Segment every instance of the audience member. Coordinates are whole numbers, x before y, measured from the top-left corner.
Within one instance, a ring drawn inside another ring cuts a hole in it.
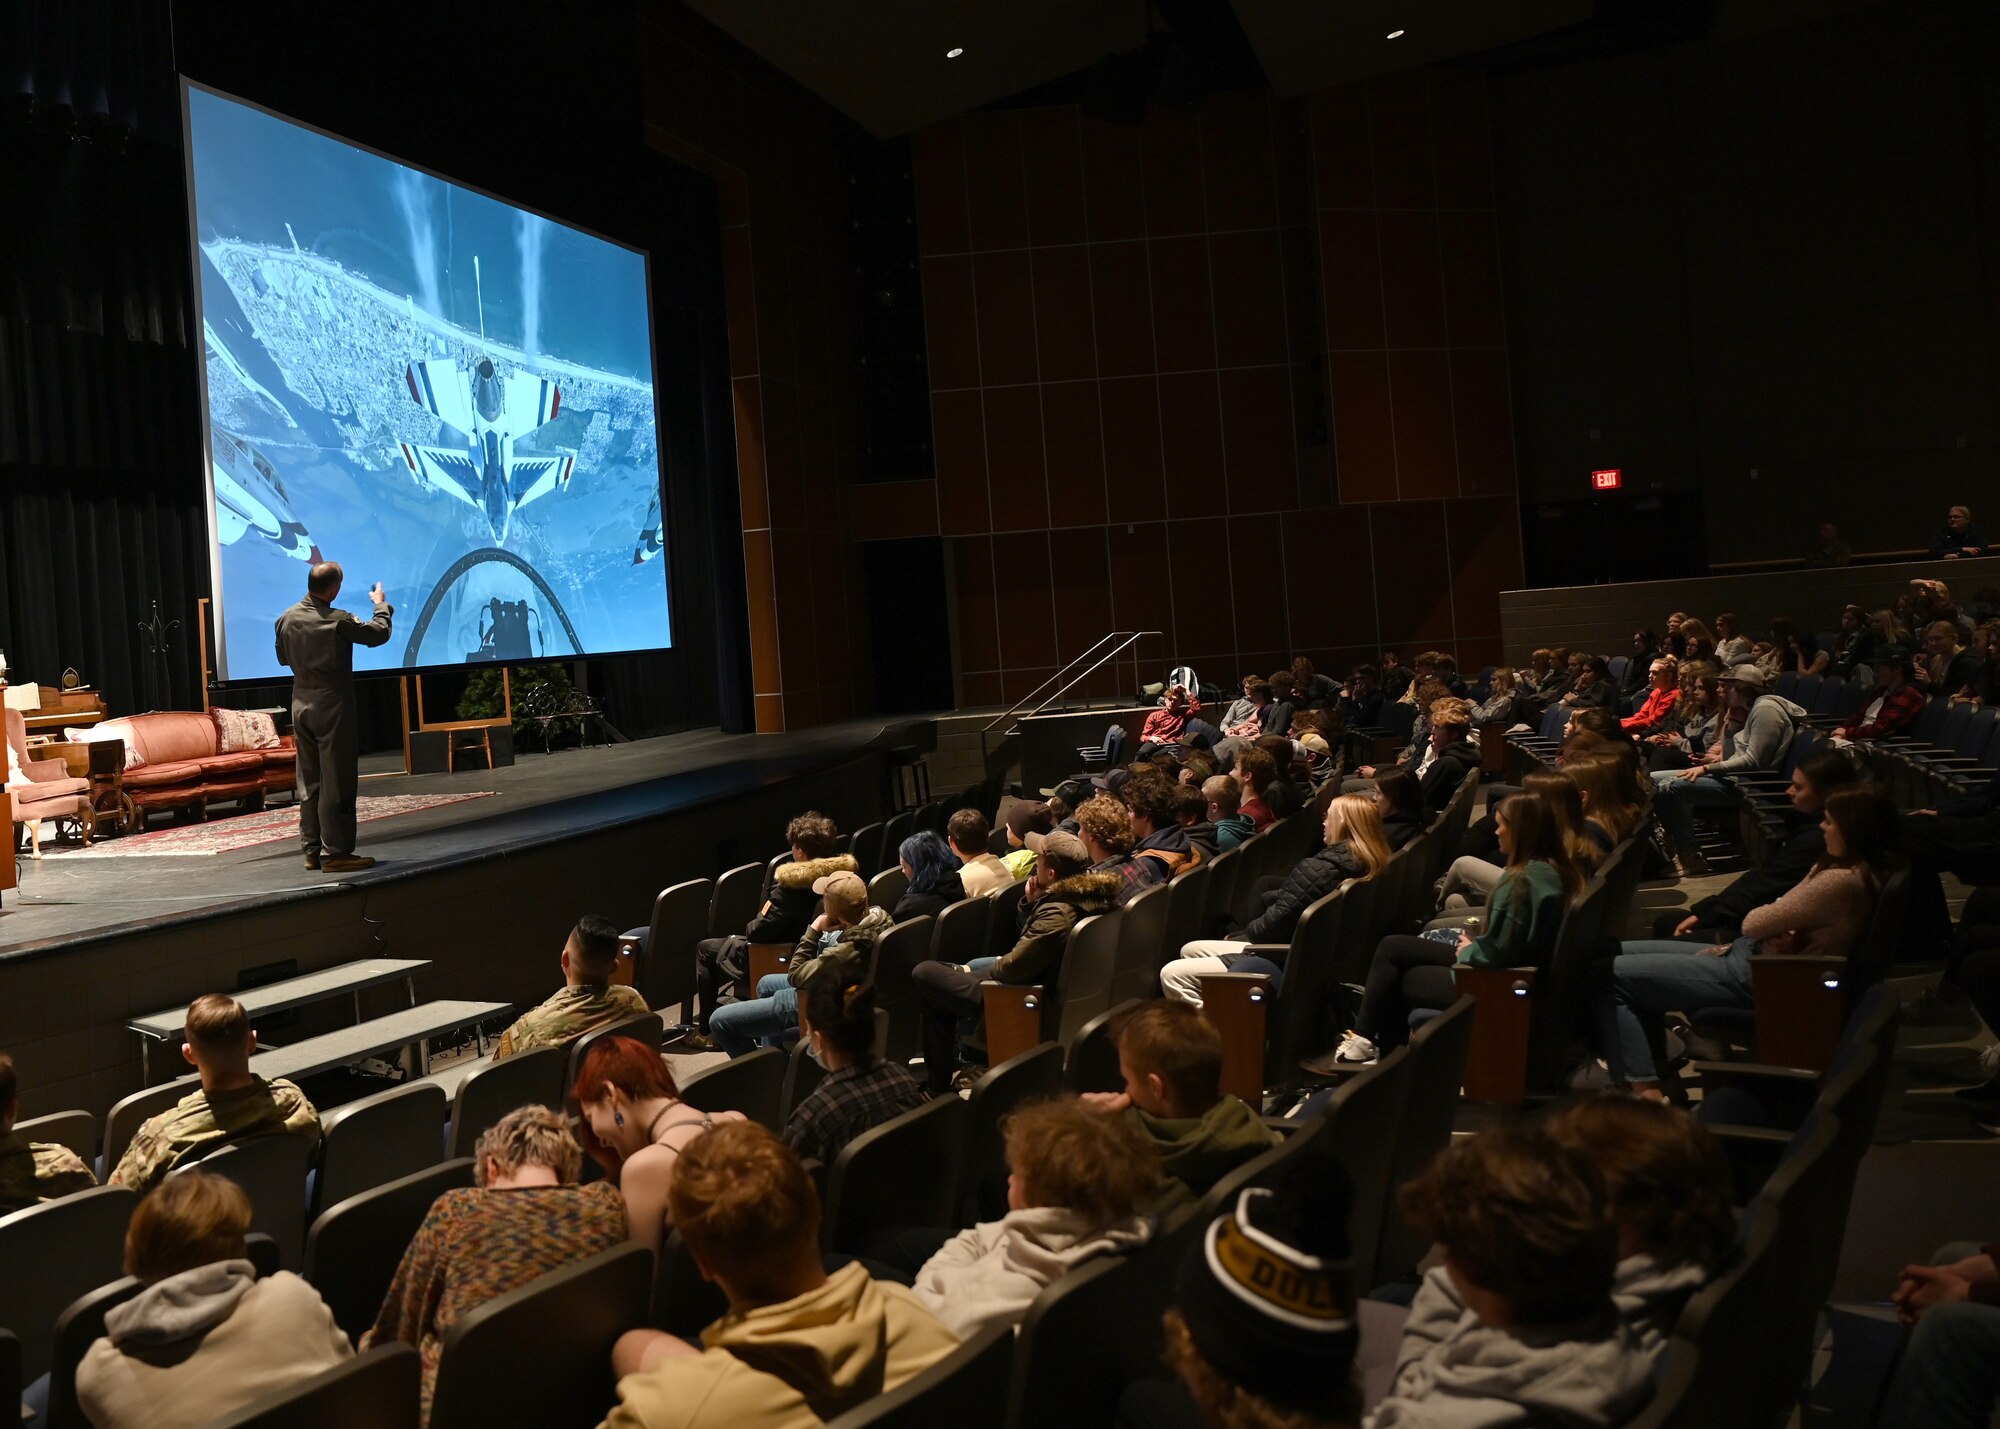
[[[249,1071],[249,1061],[257,1043],[246,1010],[234,999],[224,994],[207,994],[191,1002],[185,1017],[182,1057],[197,1068],[201,1087],[141,1125],[107,1180],[144,1195],[170,1171],[229,1142],[276,1131],[303,1136],[316,1147],[319,1137],[318,1113],[296,1084],[284,1079],[266,1079]]]
[[[1259,736],[1254,746],[1271,757],[1274,776],[1260,788],[1261,797],[1274,819],[1281,820],[1298,811],[1306,801],[1308,791],[1298,781],[1302,771],[1296,760],[1296,751],[1290,739],[1281,735]]]
[[[232,1418],[238,1410],[350,1359],[354,1350],[315,1289],[287,1270],[259,1280],[245,1247],[253,1210],[245,1191],[226,1178],[192,1169],[170,1177],[137,1204],[125,1233],[124,1270],[143,1284],[138,1294],[104,1313],[105,1336],[92,1342],[75,1369],[78,1406],[96,1429],[196,1429]]]
[[[1980,658],[1961,643],[1959,626],[1952,621],[1940,619],[1930,623],[1924,630],[1924,654],[1915,667],[1915,677],[1926,693],[1933,696],[1946,697],[1972,692],[1980,673]]]
[[[859,872],[854,857],[838,851],[838,831],[833,821],[822,814],[809,812],[793,819],[786,830],[793,863],[781,865],[773,880],[770,897],[741,934],[703,940],[698,944],[696,963],[698,1031],[680,1044],[686,1052],[717,1050],[709,1035],[715,1010],[742,998],[741,984],[748,972],[748,950],[750,943],[795,943],[815,913],[814,883],[836,871]]]
[[[1182,685],[1173,683],[1160,696],[1160,706],[1148,714],[1142,725],[1137,753],[1140,758],[1148,757],[1155,748],[1180,745],[1191,721],[1201,708],[1198,697]]]
[[[958,860],[945,840],[934,831],[926,830],[907,836],[898,848],[899,864],[909,883],[890,911],[891,922],[899,922],[921,916],[935,916],[967,895],[960,879]]]
[[[1714,944],[1731,942],[1741,935],[1743,918],[1753,909],[1772,903],[1794,888],[1823,858],[1825,851],[1822,813],[1827,797],[1836,790],[1855,786],[1862,776],[1854,762],[1838,750],[1821,748],[1802,758],[1793,770],[1787,792],[1789,804],[1783,840],[1758,863],[1719,891],[1693,902],[1685,912],[1672,908],[1660,914],[1653,927],[1655,939],[1680,938]]]
[[[1057,1098],[1028,1104],[1007,1118],[1003,1130],[1009,1178],[1006,1216],[957,1233],[924,1263],[914,1279],[915,1298],[951,1332],[967,1340],[995,1324],[1018,1323],[1044,1287],[1099,1255],[1128,1253],[1149,1241],[1154,1226],[1143,1210],[1155,1189],[1161,1167],[1155,1148],[1122,1118],[1108,1117],[1074,1098]]]
[[[12,1056],[0,1051],[0,1216],[96,1186],[98,1180],[85,1162],[69,1148],[51,1143],[31,1143],[18,1136],[14,1130],[18,1115],[18,1077]]]
[[[1149,1209],[1158,1216],[1202,1198],[1221,1177],[1278,1143],[1280,1137],[1241,1099],[1221,1092],[1222,1044],[1220,1033],[1194,1007],[1161,998],[1130,1009],[1112,1026],[1125,1090],[1114,1093],[1084,1093],[1084,1103],[1123,1116],[1159,1155],[1160,1173]]]
[[[1830,655],[1818,649],[1816,637],[1800,629],[1796,621],[1788,616],[1780,616],[1771,621],[1771,642],[1778,654],[1780,672],[1801,675],[1820,675],[1830,663]]]
[[[1658,1357],[1693,1292],[1725,1267],[1736,1245],[1735,1194],[1731,1167],[1717,1140],[1696,1118],[1676,1108],[1637,1098],[1597,1096],[1570,1102],[1542,1123],[1554,1141],[1591,1160],[1605,1179],[1611,1219],[1617,1231],[1619,1260],[1611,1296],[1641,1354]]]
[[[1205,781],[1201,789],[1207,803],[1209,819],[1213,822],[1219,851],[1226,851],[1239,845],[1256,832],[1252,819],[1240,811],[1240,782],[1233,775],[1216,775]]]
[[[1831,520],[1820,524],[1817,536],[1817,543],[1805,560],[1809,567],[1828,568],[1847,566],[1852,560],[1852,550],[1843,540],[1836,525]]]
[[[1585,817],[1580,784],[1565,768],[1536,770],[1524,778],[1520,792],[1541,802],[1548,817],[1554,820],[1559,842],[1582,876],[1586,879],[1612,845],[1602,829],[1591,830]],[[1459,856],[1449,867],[1436,886],[1437,906],[1449,912],[1485,904],[1506,874],[1501,862],[1490,860],[1483,852]],[[1497,838],[1498,805],[1492,825],[1496,836],[1494,852],[1506,858]]]
[[[1252,746],[1237,753],[1233,772],[1240,789],[1239,814],[1251,820],[1255,832],[1261,833],[1276,822],[1276,815],[1263,796],[1266,791],[1276,781],[1278,772],[1275,762],[1267,752]]]
[[[1744,770],[1770,771],[1779,768],[1806,710],[1770,690],[1766,674],[1756,665],[1739,665],[1720,682],[1729,706],[1744,712],[1740,734],[1725,719],[1716,747],[1691,756],[1688,768],[1654,772],[1656,814],[1681,876],[1694,876],[1706,872],[1706,859],[1697,846],[1694,813],[1697,808],[1736,808],[1742,796],[1732,784],[1714,776]]]
[[[1307,708],[1320,709],[1328,707],[1334,700],[1338,692],[1338,685],[1331,677],[1317,672],[1312,662],[1307,656],[1294,656],[1291,667],[1295,695],[1299,704]]]
[[[1755,952],[1845,957],[1865,929],[1897,836],[1894,808],[1880,790],[1859,786],[1835,790],[1826,798],[1823,811],[1824,855],[1790,892],[1743,916],[1741,935],[1729,943],[1697,948],[1678,942],[1625,942],[1618,956],[1592,965],[1600,984],[1593,995],[1600,1050],[1606,1058],[1613,1083],[1646,1097],[1663,1098],[1654,1050],[1659,1043],[1661,1020],[1668,1012],[1693,1013],[1715,1007],[1750,1007],[1752,994],[1750,956]]]
[[[1243,928],[1225,939],[1201,939],[1187,943],[1159,974],[1166,995],[1197,1008],[1202,1005],[1200,977],[1237,970],[1267,973],[1280,985],[1291,938],[1306,909],[1350,880],[1363,881],[1376,877],[1387,866],[1392,852],[1383,832],[1380,815],[1369,795],[1346,794],[1334,798],[1329,805],[1323,822],[1324,846],[1301,861],[1271,889],[1258,889],[1252,896],[1253,919]]]
[[[362,1337],[362,1349],[397,1340],[417,1348],[423,1360],[423,1415],[427,1421],[442,1347],[452,1327],[477,1307],[552,1271],[616,1247],[627,1239],[627,1206],[617,1186],[607,1181],[579,1184],[583,1151],[558,1112],[533,1104],[510,1112],[479,1138],[474,1151],[474,1187],[446,1191],[437,1199],[405,1252],[373,1327]],[[601,1041],[586,1060],[595,1065]]]
[[[1398,653],[1392,650],[1381,651],[1377,662],[1381,687],[1390,700],[1400,700],[1414,679],[1414,673],[1404,665]]]
[[[1430,709],[1430,734],[1421,759],[1402,765],[1418,778],[1425,808],[1434,814],[1442,811],[1468,775],[1481,765],[1478,747],[1468,737],[1471,721],[1471,707],[1466,700],[1448,696],[1435,702]],[[1361,777],[1343,782],[1342,792],[1368,792],[1370,779],[1378,773],[1377,766],[1364,766],[1356,772]]]
[[[1851,678],[1857,670],[1865,670],[1872,664],[1875,651],[1883,644],[1867,612],[1860,605],[1848,604],[1843,609],[1832,652],[1830,673],[1842,678]]]
[[[1836,737],[1845,740],[1873,740],[1900,733],[1910,725],[1922,711],[1925,701],[1924,693],[1911,680],[1913,665],[1907,653],[1898,647],[1880,648],[1872,659],[1876,682],[1857,714],[1833,731]]]
[[[1134,860],[1153,865],[1150,884],[1164,881],[1199,862],[1186,830],[1176,817],[1174,801],[1175,785],[1158,773],[1135,774],[1122,788],[1119,795],[1127,810],[1136,839],[1131,850]]]
[[[1564,766],[1562,771],[1575,782],[1580,795],[1584,817],[1583,834],[1600,855],[1607,854],[1635,830],[1643,814],[1646,791],[1634,760],[1617,752],[1607,751],[1575,759]]]
[[[989,851],[990,827],[984,815],[975,809],[967,808],[956,811],[947,822],[947,837],[951,850],[960,861],[959,877],[965,896],[972,897],[995,893],[1017,880],[1001,859]]]
[[[1056,821],[1050,803],[1016,800],[1008,809],[1005,821],[1010,852],[1001,860],[1014,879],[1027,878],[1034,871],[1036,854],[1026,841],[1030,833],[1046,834],[1055,827]]]
[[[856,873],[839,870],[816,881],[812,890],[823,899],[824,911],[815,917],[796,941],[787,971],[764,976],[753,1000],[720,1007],[710,1025],[716,1041],[732,1058],[746,1055],[759,1044],[777,1045],[797,1026],[798,989],[814,975],[867,967],[874,946],[895,922],[888,910],[869,905],[867,887]],[[916,839],[927,838],[942,846],[934,832],[905,841],[905,851]]]
[[[1167,1359],[1176,1383],[1140,1381],[1128,1387],[1119,1404],[1118,1429],[1192,1429],[1355,1429],[1361,1422],[1361,1401],[1353,1367],[1359,1340],[1350,1228],[1354,1190],[1332,1155],[1308,1155],[1289,1164],[1271,1187],[1245,1190],[1181,1257],[1174,1287],[1175,1304],[1165,1315]]]
[[[926,960],[911,971],[922,1004],[926,1088],[934,1095],[951,1090],[958,1065],[959,1022],[981,1018],[983,1007],[980,984],[987,980],[1019,985],[1056,982],[1070,931],[1079,920],[1111,911],[1127,884],[1117,873],[1094,870],[1090,853],[1078,837],[1058,831],[1028,836],[1039,857],[1032,881],[1024,892],[1021,934],[1012,948],[998,959],[976,959],[966,966]]]
[[[1499,666],[1491,673],[1488,697],[1473,706],[1470,717],[1475,728],[1496,723],[1509,728],[1525,721],[1529,711],[1528,696],[1522,691],[1520,679],[1511,667]]]
[[[1211,862],[1220,854],[1219,832],[1210,804],[1200,785],[1181,783],[1173,787],[1172,806],[1174,818],[1184,831],[1191,850],[1200,862]]]
[[[1377,945],[1355,1023],[1332,1052],[1304,1063],[1314,1073],[1367,1064],[1408,1039],[1408,1013],[1415,1009],[1448,1007],[1458,996],[1452,970],[1459,963],[1477,967],[1542,966],[1552,952],[1564,913],[1583,885],[1583,876],[1562,843],[1560,826],[1539,797],[1518,793],[1501,802],[1495,824],[1507,867],[1489,899],[1489,918],[1484,931],[1459,928],[1451,942],[1436,936],[1388,935]]]
[[[1122,801],[1109,795],[1099,795],[1083,803],[1076,811],[1078,835],[1092,858],[1092,871],[1117,875],[1123,885],[1118,897],[1120,907],[1146,888],[1164,880],[1156,860],[1135,858],[1132,851],[1138,839],[1130,813]]]
[[[827,1275],[821,1258],[819,1198],[797,1155],[761,1126],[742,1124],[717,1128],[689,1145],[671,1191],[674,1221],[704,1277],[721,1286],[730,1312],[704,1331],[700,1348],[654,1330],[630,1330],[613,1350],[619,1398],[603,1429],[786,1429],[828,1421],[924,1371],[956,1348],[957,1341],[904,1287],[875,1281],[858,1262]]]
[[[1371,798],[1381,819],[1385,839],[1392,851],[1400,850],[1421,834],[1428,825],[1429,815],[1424,805],[1422,785],[1412,772],[1399,766],[1390,766],[1379,771],[1375,779]]]
[[[1988,619],[1976,629],[1968,650],[1979,662],[1979,672],[1970,683],[1949,697],[1953,703],[1970,703],[1976,708],[2000,708],[2000,620]]]
[[[1602,656],[1589,656],[1584,658],[1577,678],[1570,691],[1562,697],[1561,704],[1573,708],[1592,706],[1615,708],[1618,697],[1617,687],[1610,677],[1608,663]]]
[[[1623,675],[1617,680],[1621,698],[1630,699],[1646,686],[1648,671],[1652,663],[1662,656],[1658,639],[1651,630],[1640,630],[1634,634]]]
[[[1752,643],[1743,633],[1737,616],[1733,613],[1720,613],[1715,620],[1715,662],[1725,669],[1751,659]]]
[[[2000,1242],[1980,1247],[1961,1245],[1948,1246],[1936,1265],[1906,1265],[1891,1296],[1903,1324],[1912,1327],[1877,1423],[1888,1429],[1920,1425],[1927,1429],[1988,1429],[2000,1404]]]
[[[1405,1217],[1442,1247],[1445,1262],[1427,1272],[1405,1326],[1391,1389],[1369,1421],[1371,1429],[1414,1429],[1418,1426],[1616,1425],[1625,1422],[1651,1396],[1651,1361],[1612,1303],[1620,1246],[1603,1177],[1592,1155],[1569,1148],[1539,1128],[1509,1127],[1454,1142],[1399,1193]]]
[[[1717,642],[1704,623],[1693,617],[1684,618],[1679,629],[1680,647],[1677,651],[1672,651],[1681,662],[1700,661],[1720,664],[1717,653]]]
[[[1365,662],[1354,666],[1347,683],[1338,693],[1337,704],[1345,720],[1350,726],[1373,727],[1380,723],[1382,708],[1388,698],[1376,666]]]
[[[1696,757],[1704,754],[1719,760],[1724,729],[1732,721],[1740,727],[1741,710],[1732,711],[1722,697],[1719,675],[1712,667],[1699,664],[1681,667],[1681,694],[1666,730],[1644,736],[1642,751],[1647,770],[1657,772],[1689,768]]]
[[[635,1039],[613,1035],[596,1041],[585,1056],[569,1099],[580,1109],[582,1146],[605,1168],[622,1194],[632,1240],[658,1252],[670,1224],[668,1194],[678,1158],[699,1135],[717,1124],[743,1120],[740,1112],[706,1113],[681,1102],[672,1074],[658,1051]]]
[[[545,1002],[523,1014],[501,1035],[491,1055],[496,1061],[537,1047],[565,1047],[587,1033],[644,1014],[649,1010],[636,988],[610,982],[617,966],[619,931],[609,920],[597,915],[585,915],[570,933],[560,957],[565,986]]]
[[[800,1004],[800,1031],[811,1057],[827,1070],[818,1085],[792,1109],[783,1139],[803,1158],[814,1159],[830,1168],[847,1143],[862,1133],[924,1103],[925,1092],[905,1066],[875,1054],[876,1022],[875,989],[851,970],[838,976],[819,976],[807,982]]]
[[[1961,504],[1950,507],[1945,525],[1933,538],[1931,544],[1932,559],[1957,559],[1982,556],[1987,553],[1988,543],[1980,528],[1974,525],[1970,508]]]
[[[1664,732],[1674,724],[1674,712],[1680,700],[1680,664],[1673,656],[1663,656],[1654,661],[1648,671],[1650,688],[1644,701],[1633,714],[1622,718],[1621,727],[1635,737]]]

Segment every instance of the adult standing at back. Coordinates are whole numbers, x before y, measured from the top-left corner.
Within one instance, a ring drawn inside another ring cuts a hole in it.
[[[340,593],[344,574],[340,564],[324,561],[311,569],[306,597],[280,615],[275,628],[277,662],[293,670],[292,714],[300,789],[300,831],[306,869],[345,872],[371,867],[375,859],[355,856],[358,767],[358,720],[353,687],[353,646],[379,647],[390,640],[393,610],[378,581],[368,593],[375,612],[367,623],[331,605]]]

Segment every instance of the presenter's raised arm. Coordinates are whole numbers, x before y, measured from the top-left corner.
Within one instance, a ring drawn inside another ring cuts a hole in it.
[[[369,592],[374,608],[373,617],[367,621],[343,622],[342,628],[354,642],[367,647],[376,647],[387,643],[391,637],[393,607],[387,602],[381,583],[377,582]]]

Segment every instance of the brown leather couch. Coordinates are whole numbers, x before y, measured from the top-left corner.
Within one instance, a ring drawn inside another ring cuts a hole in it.
[[[148,813],[193,808],[204,819],[211,804],[238,801],[244,813],[262,809],[266,794],[296,788],[296,748],[291,736],[283,736],[277,747],[222,753],[218,725],[210,714],[194,712],[164,712],[122,717],[98,725],[99,736],[114,731],[143,756],[144,764],[121,773],[121,788],[135,810],[135,831],[143,831]]]

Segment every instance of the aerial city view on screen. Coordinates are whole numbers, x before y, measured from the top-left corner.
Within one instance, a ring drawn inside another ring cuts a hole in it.
[[[302,596],[310,563],[338,559],[348,574],[343,604],[366,613],[361,591],[380,579],[397,609],[395,638],[383,648],[356,650],[356,669],[388,669],[658,648],[672,644],[665,570],[646,267],[644,256],[190,85],[189,141],[211,453],[221,679],[281,678],[271,639],[276,615]]]

